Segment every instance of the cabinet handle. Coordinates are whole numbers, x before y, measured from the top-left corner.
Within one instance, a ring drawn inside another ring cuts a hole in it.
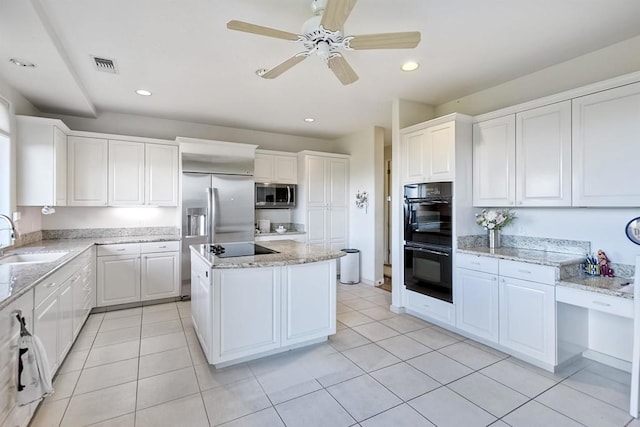
[[[492,280],[493,281],[497,281],[497,277],[493,277]]]
[[[164,248],[168,247],[165,245],[161,245],[163,246],[159,246],[158,248]]]
[[[506,283],[506,281],[504,278],[502,279],[501,280],[502,283]]]
[[[479,266],[482,264],[478,262],[471,262],[472,265],[476,265]]]
[[[611,304],[602,302],[600,301],[593,301],[593,304],[602,306],[609,307],[611,306]]]
[[[125,251],[125,248],[118,248],[120,249],[116,249],[116,251]]]
[[[46,288],[51,288],[56,286],[56,284],[57,283],[53,282],[48,284],[42,285]]]
[[[526,274],[532,274],[532,272],[528,270],[519,269],[518,272]]]
[[[425,304],[424,306],[423,304],[423,307],[428,309],[429,307],[430,309],[430,306]]]

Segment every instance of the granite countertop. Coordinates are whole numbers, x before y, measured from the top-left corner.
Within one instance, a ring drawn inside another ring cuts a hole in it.
[[[310,263],[324,261],[339,258],[347,254],[341,251],[326,250],[321,246],[297,242],[290,240],[274,241],[260,242],[260,245],[279,252],[275,254],[271,254],[226,258],[220,258],[208,251],[205,245],[196,245],[190,246],[213,268],[229,269],[236,268],[249,268],[281,266]]]
[[[622,277],[613,277],[589,276],[585,274],[568,278],[559,282],[560,286],[568,287],[602,294],[630,299],[634,299],[634,287],[633,280]]]
[[[307,233],[303,231],[297,231],[289,230],[283,233],[271,232],[257,232],[255,233],[255,237],[266,236],[278,236],[285,235],[283,236],[290,235],[303,235]]]
[[[583,263],[586,258],[582,255],[564,253],[530,249],[526,249],[506,247],[494,249],[490,249],[487,247],[474,247],[470,248],[458,249],[457,252],[466,254],[487,256],[501,259],[525,262],[535,264],[559,267],[570,265]]]
[[[155,236],[131,236],[96,238],[44,240],[28,245],[6,251],[5,256],[16,254],[57,252],[67,252],[65,255],[51,262],[16,264],[0,264],[0,309],[2,309],[75,258],[80,254],[94,245],[118,244],[123,243],[136,243],[160,241],[170,241],[181,240],[177,235],[159,235]]]

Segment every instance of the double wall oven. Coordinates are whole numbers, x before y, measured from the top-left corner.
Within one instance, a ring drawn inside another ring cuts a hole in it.
[[[427,183],[404,185],[404,281],[407,289],[452,303],[452,182],[440,182],[438,183]]]

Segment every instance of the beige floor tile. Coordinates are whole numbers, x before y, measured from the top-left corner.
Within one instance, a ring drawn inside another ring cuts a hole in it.
[[[480,371],[483,374],[531,398],[532,398],[552,387],[558,382],[538,373],[533,370],[519,365],[515,363],[509,358],[488,366]]]
[[[307,367],[321,385],[325,388],[356,377],[363,375],[364,371],[341,353],[338,353],[327,356],[325,360],[321,363],[321,367]]]
[[[92,349],[89,354],[85,363],[85,369],[91,367],[100,365],[138,357],[139,353],[140,341],[129,341],[123,343]]]
[[[474,346],[465,341],[466,342],[459,342],[442,348],[437,351],[475,370],[478,370],[497,362],[507,357],[507,355],[503,355],[503,357],[498,356],[494,353],[490,353]]]
[[[342,330],[348,328],[347,326],[339,321],[336,321],[336,331]]]
[[[171,320],[179,320],[180,318],[179,313],[175,307],[171,310],[157,311],[143,313],[142,320],[142,324],[148,323],[163,322]]]
[[[434,351],[409,360],[406,362],[443,384],[446,384],[463,377],[473,372],[471,369],[439,353]]]
[[[374,295],[376,296],[367,297],[366,300],[371,302],[388,310],[390,305],[391,305],[391,297],[390,293],[386,293],[389,295],[384,294]]]
[[[97,334],[97,330],[92,331],[88,331],[82,330],[76,339],[71,349],[73,352],[77,351],[90,350]]]
[[[564,385],[558,384],[535,399],[536,401],[561,413],[587,426],[599,427],[616,426],[624,426],[632,419],[626,410],[622,410]]]
[[[359,347],[344,351],[343,354],[366,372],[371,372],[400,362],[402,361],[376,344],[369,344],[364,346]]]
[[[183,332],[183,327],[182,323],[179,319],[166,321],[153,323],[145,323],[142,325],[141,338],[146,338],[156,336],[163,335],[180,332]]]
[[[183,347],[175,349],[139,357],[139,378],[145,378],[192,366],[192,363],[189,350],[187,347]]]
[[[142,315],[142,307],[137,307],[135,308],[125,309],[121,310],[117,310],[106,312],[104,315],[104,320],[108,320],[113,319],[137,315]]]
[[[408,404],[420,413],[435,425],[445,427],[457,427],[461,426],[470,427],[485,427],[493,422],[497,419],[487,412],[445,387],[442,387],[408,402]]]
[[[432,351],[433,350],[404,335],[400,335],[379,341],[375,343],[402,360],[406,360]]]
[[[135,423],[135,414],[133,412],[128,414],[101,422],[95,424],[91,424],[91,427],[134,427]]]
[[[62,421],[62,426],[78,426],[87,425],[103,421],[133,412],[135,408],[136,394],[136,381],[84,394],[73,396],[70,401],[66,412]]]
[[[348,300],[342,303],[343,304],[348,307],[349,307],[354,310],[361,310],[370,308],[375,307],[379,307],[374,303],[361,298],[357,298],[359,299],[354,299]]]
[[[285,427],[280,417],[274,408],[270,406],[270,408],[265,409],[243,417],[237,419],[228,423],[221,424],[225,427]]]
[[[98,313],[94,314],[91,314],[87,319],[83,326],[82,331],[93,332],[97,332],[100,327],[105,315],[104,313]]]
[[[402,403],[396,396],[369,376],[364,375],[359,377],[346,381],[328,388],[327,390],[349,413],[353,417],[358,421],[364,420]]]
[[[479,373],[474,373],[447,385],[454,391],[498,418],[500,418],[527,402],[529,398]]]
[[[401,399],[405,401],[409,400],[442,386],[439,383],[407,363],[400,363],[379,370],[371,373],[370,375]]]
[[[144,306],[142,311],[143,313],[144,314],[165,311],[174,311],[178,310],[176,303],[172,302],[171,303],[153,304],[148,305]]]
[[[350,327],[352,327],[372,322],[375,320],[356,311],[350,311],[352,312],[347,312],[337,315],[337,319],[341,322]]]
[[[515,427],[538,427],[542,426],[565,427],[578,427],[583,425],[563,415],[535,401],[530,401],[504,417],[504,421],[509,425]]]
[[[71,397],[73,393],[77,383],[82,371],[77,370],[66,373],[61,373],[56,376],[53,382],[54,393],[47,399],[51,400],[57,400]]]
[[[75,395],[89,392],[137,380],[138,372],[138,359],[135,358],[89,368],[83,370],[77,383],[74,393]]]
[[[69,352],[64,361],[61,367],[59,368],[58,373],[64,373],[82,369],[87,358],[90,350],[81,350],[79,351],[75,351]]]
[[[366,315],[374,319],[379,321],[388,319],[396,317],[397,315],[389,310],[388,306],[386,307],[377,306],[361,310],[360,311],[361,313]]]
[[[401,316],[394,317],[390,319],[382,320],[381,323],[394,329],[401,333],[405,334],[409,332],[415,331],[426,327],[427,325],[426,323],[418,319],[414,318],[410,316],[405,315]]]
[[[434,327],[430,327],[407,333],[407,336],[433,349],[438,349],[455,343],[459,341],[458,339],[451,336],[440,331],[434,329]]]
[[[354,309],[348,306],[343,303],[338,302],[336,305],[336,314],[346,313],[347,312],[354,311]]]
[[[55,427],[59,426],[66,410],[70,399],[66,397],[65,399],[55,400],[46,399],[38,408],[29,425],[32,427]]]
[[[105,320],[102,323],[99,330],[100,332],[104,332],[127,328],[133,327],[141,325],[141,315],[134,315],[132,316],[128,316]]]
[[[137,326],[133,327],[103,332],[99,332],[96,337],[92,348],[102,347],[104,346],[116,344],[129,341],[135,341],[140,339],[140,333],[141,327]]]
[[[582,370],[566,379],[562,384],[567,386],[617,407],[623,410],[629,409],[630,393],[630,385],[617,382],[609,378],[598,375],[591,371],[586,370]]]
[[[177,332],[175,333],[169,334],[146,338],[142,339],[140,345],[140,354],[144,356],[150,354],[187,346],[187,344],[184,332]]]
[[[203,364],[208,364],[208,362],[206,358],[200,345],[196,344],[197,345],[189,345],[188,347],[192,361],[193,365],[195,366]]]
[[[195,370],[201,392],[212,388],[236,382],[250,378],[253,378],[253,374],[246,363],[240,364],[224,368],[217,369],[210,365],[199,365],[195,366]]]
[[[434,425],[407,404],[402,404],[404,405],[397,406],[382,413],[366,420],[359,424],[363,427],[430,427]]]
[[[371,341],[351,329],[342,329],[344,330],[337,331],[335,335],[329,337],[329,344],[337,350],[341,351],[371,343]]]
[[[178,426],[201,427],[208,427],[209,423],[200,392],[192,395],[138,411],[136,413],[136,427]]]
[[[199,392],[197,381],[193,367],[186,368],[138,380],[137,410],[146,408],[197,393]]]
[[[255,379],[250,379],[215,388],[202,393],[209,420],[212,425],[221,424],[256,412],[271,406],[270,402]]]
[[[318,426],[347,427],[352,425],[356,422],[335,399],[325,390],[319,390],[314,392],[289,401],[276,406],[277,411],[287,426],[302,426],[311,427]]]
[[[353,327],[353,330],[368,339],[375,342],[399,335],[399,333],[391,328],[388,327],[379,322],[373,322],[362,325]]]

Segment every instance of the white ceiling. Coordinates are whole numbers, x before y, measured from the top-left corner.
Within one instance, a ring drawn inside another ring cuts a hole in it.
[[[344,55],[361,78],[354,84],[344,87],[316,56],[306,60],[272,81],[255,76],[256,69],[273,67],[303,49],[293,42],[227,30],[226,22],[235,19],[297,33],[310,14],[310,0],[1,0],[0,5],[0,74],[42,111],[91,117],[103,111],[130,113],[227,126],[325,138],[334,138],[374,124],[390,128],[391,102],[394,97],[436,105],[507,81],[635,36],[640,35],[640,0],[359,0],[345,25],[346,35],[419,30],[423,37],[417,49],[350,51]],[[92,63],[91,55],[116,59],[118,75],[97,72]],[[18,69],[7,60],[14,56],[38,64],[34,69]],[[418,71],[408,74],[399,70],[402,62],[411,59],[422,64]],[[153,91],[152,97],[140,97],[133,92],[141,87]],[[315,117],[313,125],[303,122],[304,117]]]

